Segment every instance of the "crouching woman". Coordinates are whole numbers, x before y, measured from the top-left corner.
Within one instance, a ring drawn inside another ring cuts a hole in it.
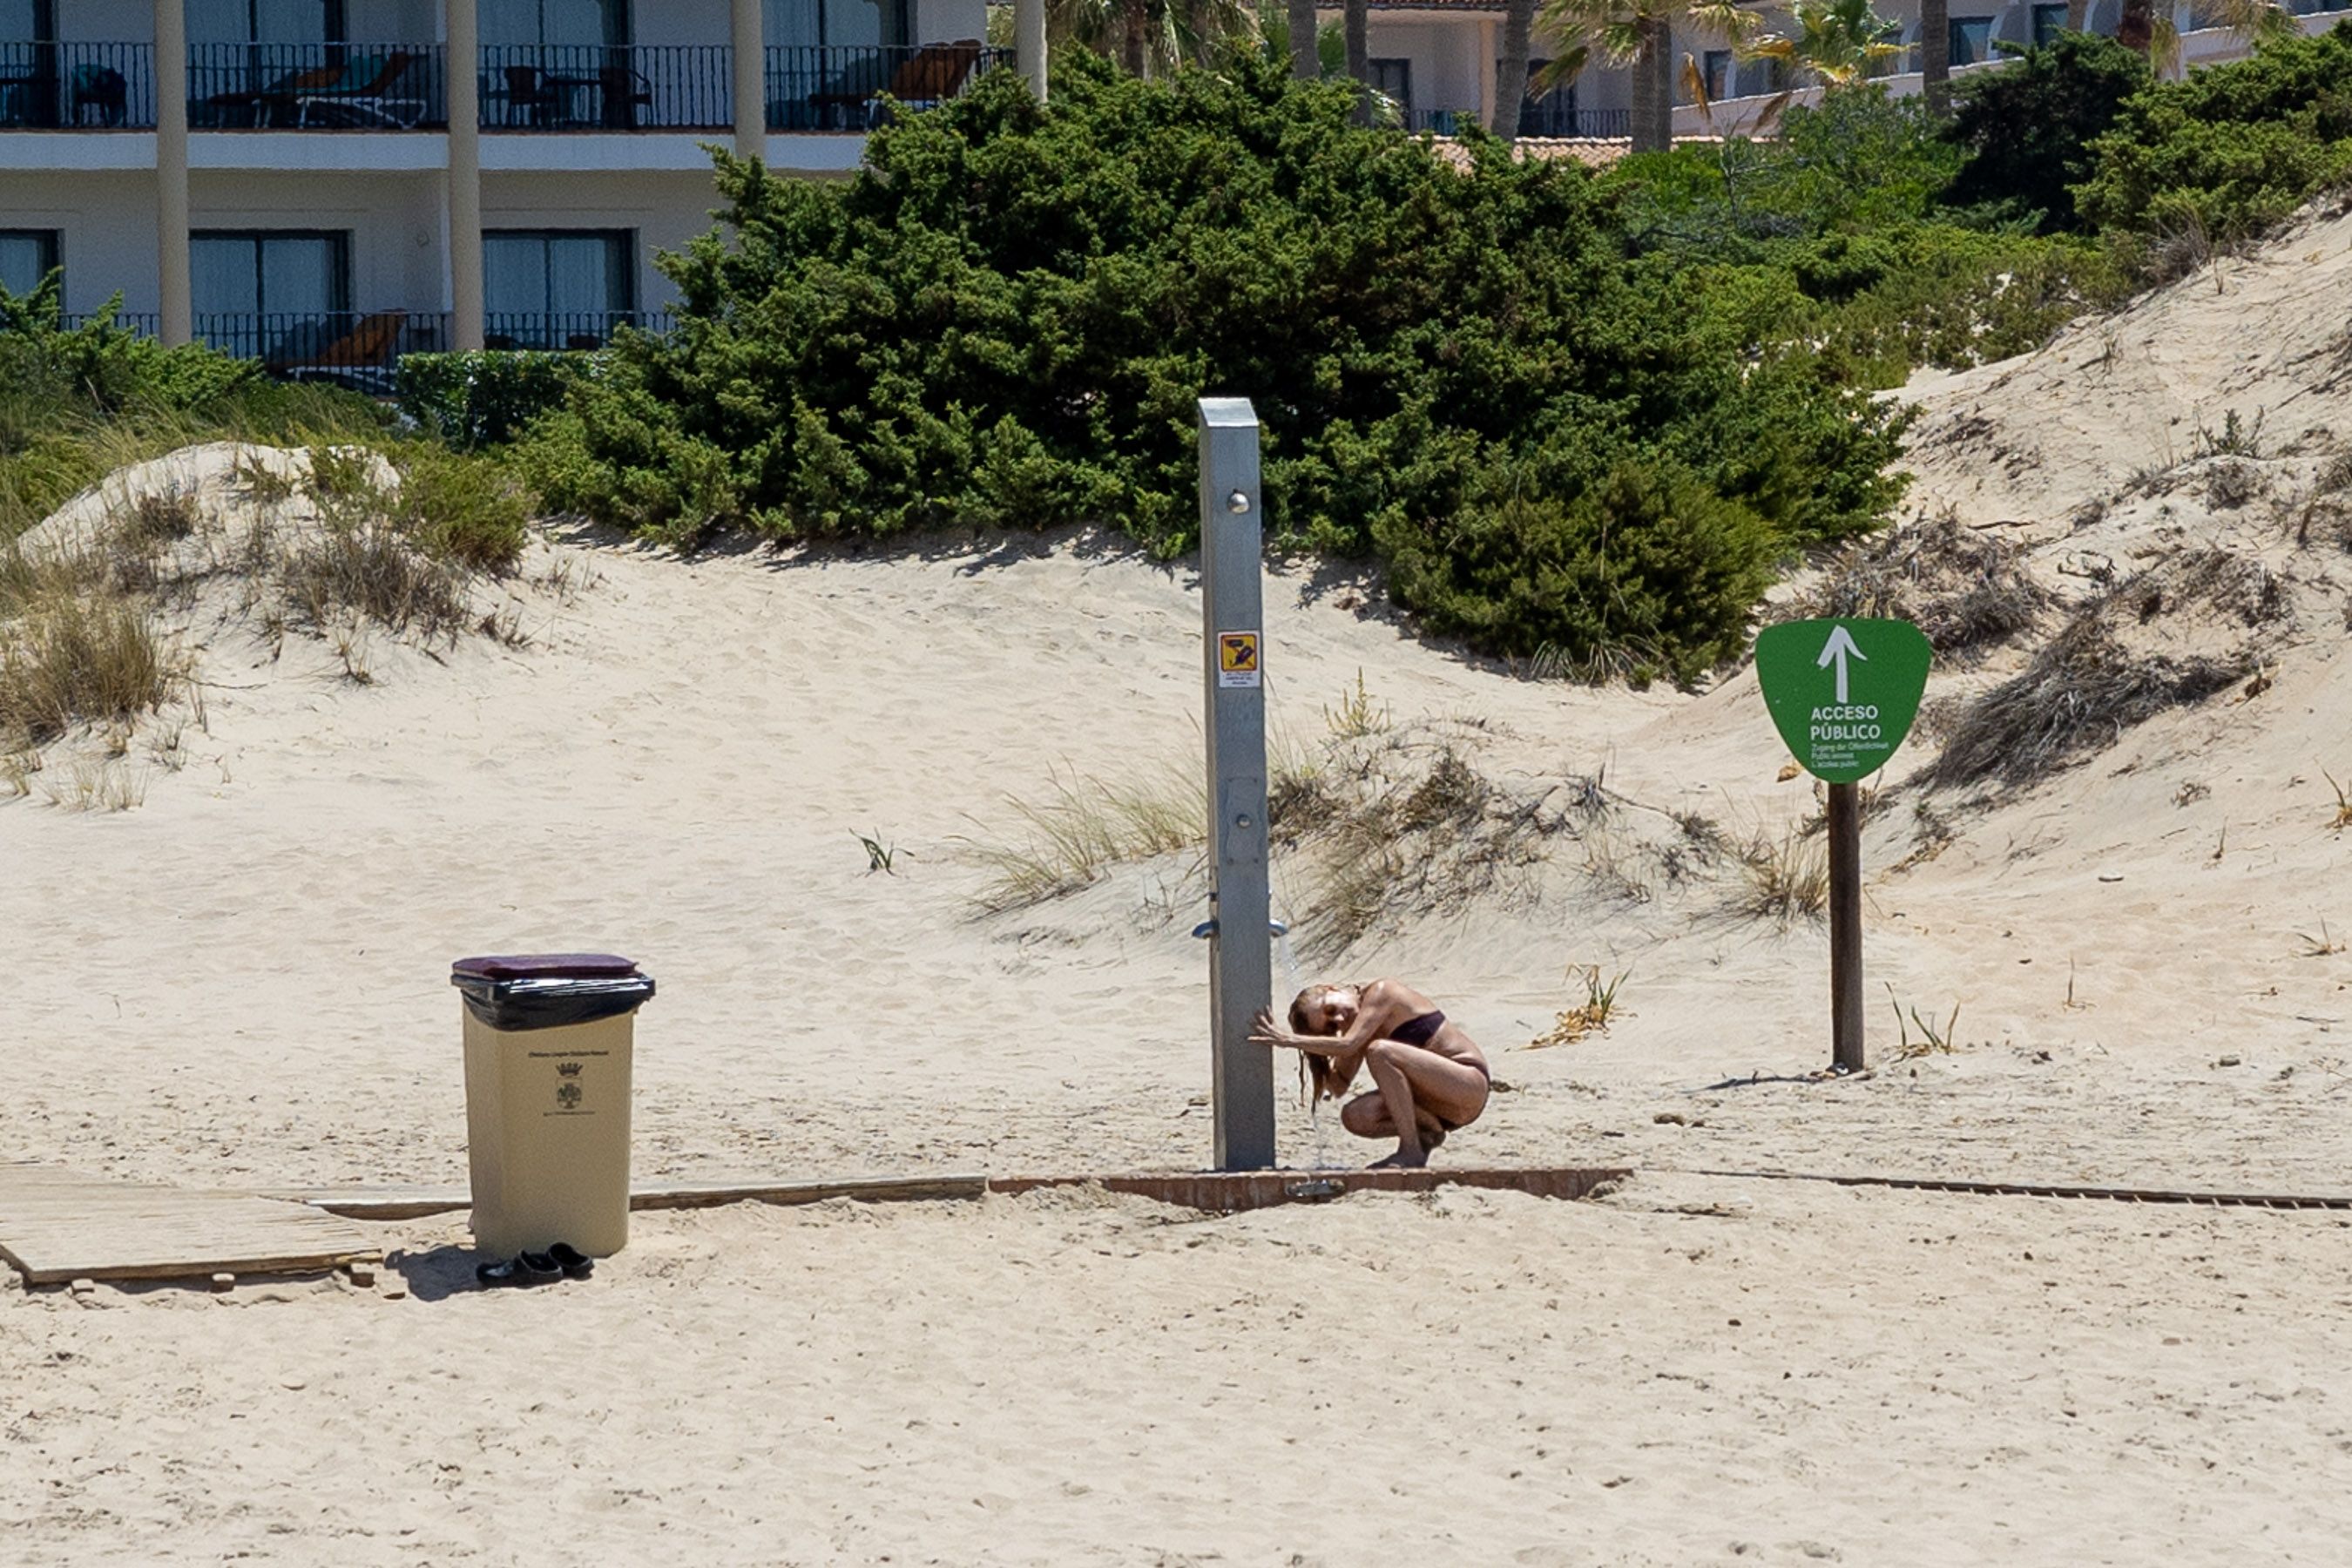
[[[1340,1117],[1347,1130],[1361,1138],[1397,1140],[1395,1153],[1375,1163],[1375,1167],[1420,1167],[1448,1134],[1475,1121],[1486,1107],[1492,1081],[1486,1059],[1476,1045],[1425,995],[1394,979],[1358,984],[1314,984],[1302,991],[1289,1007],[1287,1029],[1275,1024],[1270,1010],[1259,1013],[1252,1039],[1266,1046],[1298,1050],[1313,1100],[1344,1096],[1360,1069],[1369,1072],[1374,1089],[1346,1102]]]

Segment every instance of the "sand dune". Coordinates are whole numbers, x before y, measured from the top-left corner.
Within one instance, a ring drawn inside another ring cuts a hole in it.
[[[207,1296],[100,1291],[97,1311],[0,1283],[0,1558],[14,1562],[686,1560],[733,1563],[2165,1563],[2334,1561],[2347,1520],[2339,1219],[1873,1194],[1689,1175],[1756,1167],[2267,1190],[2347,1190],[2346,1030],[2352,1029],[2352,879],[2326,771],[2352,781],[2340,547],[2280,527],[2331,457],[2352,384],[2325,366],[2352,220],[2332,220],[2011,363],[1920,386],[1919,501],[2013,536],[2067,612],[2137,570],[2209,546],[2258,563],[2284,587],[2272,620],[2152,619],[2184,649],[2257,650],[2263,681],[2161,715],[2033,787],[1928,791],[1907,771],[1867,830],[1874,1074],[1825,1084],[1825,933],[1743,915],[1737,863],[1695,851],[1676,815],[1774,838],[1813,810],[1744,674],[1696,697],[1537,684],[1410,637],[1367,584],[1278,569],[1267,587],[1270,694],[1283,742],[1315,754],[1360,676],[1405,763],[1451,744],[1504,788],[1606,792],[1506,894],[1373,929],[1324,968],[1413,978],[1486,1045],[1509,1091],[1441,1156],[1465,1163],[1633,1163],[1644,1173],[1612,1200],[1576,1206],[1467,1193],[1213,1220],[1087,1196],[650,1217],[594,1282],[523,1295],[469,1292],[456,1222],[386,1226],[405,1300],[308,1283]],[[599,946],[636,956],[662,986],[639,1022],[638,1170],[647,1176],[1192,1168],[1207,1161],[1205,982],[1187,855],[1124,866],[1071,898],[987,915],[977,845],[1012,842],[1059,777],[1132,783],[1198,767],[1200,609],[1193,576],[1093,535],[877,552],[715,552],[689,562],[559,529],[510,586],[526,644],[371,642],[363,686],[322,646],[192,608],[204,718],[180,712],[177,770],[138,743],[144,804],[122,814],[0,804],[0,920],[11,956],[0,1152],[150,1178],[261,1187],[462,1180],[464,1121],[449,959],[478,952]],[[2226,505],[2189,430],[2234,408],[2264,423],[2253,496]],[[1587,963],[1628,977],[1608,1033],[1534,1051]],[[1284,1103],[1286,1161],[1374,1154]],[[1937,677],[1937,695],[1979,691],[2025,666],[2035,638]],[[1956,1050],[1896,1059],[1898,1008],[1942,1025],[1957,1003]],[[1288,909],[1317,901],[1312,855],[1276,866]]]

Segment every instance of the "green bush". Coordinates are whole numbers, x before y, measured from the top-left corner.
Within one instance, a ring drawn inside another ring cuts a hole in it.
[[[1945,133],[1966,155],[1944,198],[1949,203],[2032,224],[2044,234],[2085,228],[2070,187],[2089,177],[2092,142],[2114,125],[2124,103],[2152,80],[2146,58],[2105,37],[2063,32],[2049,45],[2027,49],[1996,70],[1967,74],[1953,85],[1955,113]]]
[[[1627,228],[1639,247],[1690,260],[1762,261],[1771,257],[1769,242],[1845,235],[1870,235],[1928,218],[1960,164],[1960,153],[1939,135],[1937,123],[1918,98],[1891,98],[1880,84],[1831,87],[1817,106],[1792,106],[1784,114],[1780,135],[1768,141],[1735,136],[1718,143],[1685,143],[1667,153],[1640,154],[1622,160],[1603,182],[1624,192]]]
[[[464,456],[436,446],[419,444],[403,448],[393,457],[401,476],[399,509],[406,531],[430,557],[493,574],[512,570],[526,543],[531,510],[530,492],[499,464],[478,456]]]
[[[1685,681],[1741,651],[1753,605],[1770,583],[1786,538],[1757,512],[1670,463],[1628,458],[1568,500],[1528,490],[1481,496],[1434,527],[1390,523],[1381,530],[1399,595],[1419,606],[1430,630],[1464,638],[1499,654],[1524,658],[1564,654],[1576,663],[1613,653],[1635,678],[1664,675]]]
[[[1874,388],[1899,386],[1918,365],[1960,367],[2034,349],[2078,312],[2119,300],[2130,282],[2107,248],[2069,237],[2039,237],[1979,197],[1965,211],[1950,206],[1962,153],[1916,99],[1892,100],[1875,84],[1831,89],[1817,110],[1790,109],[1781,140],[1698,144],[1624,160],[1606,182],[1622,195],[1629,229],[1649,265],[1702,316],[1734,315],[1741,323],[1732,353],[1762,355],[1774,344],[1807,343],[1835,384]]]
[[[2112,129],[2090,144],[2093,171],[2074,190],[2076,209],[2085,222],[2146,235],[2192,231],[2222,242],[2249,237],[2290,215],[2312,194],[2352,177],[2352,31],[2340,26],[2326,34],[2263,40],[2249,59],[2193,71],[2186,81],[2152,83],[2125,104]]]
[[[233,357],[202,344],[171,348],[119,326],[114,320],[121,298],[75,328],[63,325],[60,274],[54,273],[26,296],[16,296],[0,287],[0,384],[12,398],[47,404],[52,416],[70,409],[102,415],[118,413],[137,403],[190,411],[215,409],[266,384],[258,363]]]
[[[538,351],[474,351],[403,355],[395,372],[395,395],[399,410],[430,436],[461,450],[506,443],[535,418],[561,404],[572,382],[587,372],[587,354]]]
[[[111,309],[73,328],[65,327],[54,276],[28,296],[14,297],[0,289],[0,544],[5,543],[114,468],[197,442],[228,438],[300,446],[379,441],[385,436],[385,413],[366,398],[335,387],[273,383],[250,361],[236,359],[203,345],[166,348],[114,322]]]
[[[727,227],[665,262],[682,296],[673,335],[624,341],[522,444],[529,472],[550,502],[677,541],[736,525],[782,538],[1101,521],[1167,556],[1190,549],[1196,533],[1194,400],[1206,392],[1251,397],[1264,424],[1265,512],[1276,545],[1375,555],[1459,533],[1535,540],[1541,529],[1491,525],[1507,475],[1536,477],[1530,504],[1583,526],[1636,491],[1610,475],[1652,474],[1684,514],[1730,517],[1778,552],[1872,528],[1892,505],[1899,411],[1835,384],[1801,349],[1748,354],[1762,310],[1745,291],[1696,314],[1672,278],[1629,257],[1621,197],[1575,165],[1515,162],[1503,143],[1471,136],[1465,174],[1411,139],[1350,126],[1348,87],[1294,83],[1278,65],[1249,61],[1144,83],[1077,53],[1065,57],[1048,113],[1011,73],[992,73],[953,103],[877,132],[858,178],[834,185],[794,182],[722,156],[718,174]],[[1491,648],[1649,626],[1649,610],[1560,619],[1503,590],[1500,575],[1400,572],[1399,599]],[[1712,615],[1702,626],[1655,627],[1655,640],[1697,658],[1720,644]],[[1725,581],[1753,582],[1745,553]]]

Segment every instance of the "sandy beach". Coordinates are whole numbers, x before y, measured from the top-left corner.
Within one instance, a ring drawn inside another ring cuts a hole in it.
[[[1277,564],[1265,588],[1271,725],[1291,755],[1412,771],[1448,752],[1559,819],[1537,857],[1484,891],[1333,940],[1313,855],[1277,853],[1276,907],[1297,917],[1300,974],[1412,979],[1486,1047],[1502,1091],[1441,1163],[1633,1167],[1613,1194],[1577,1205],[1461,1190],[1212,1217],[1082,1189],[971,1202],[650,1213],[593,1279],[527,1292],[473,1289],[462,1214],[373,1226],[391,1261],[375,1289],[322,1279],[64,1293],[0,1276],[0,1562],[967,1563],[2315,1563],[2341,1562],[2352,1511],[2347,1215],[1943,1195],[1699,1173],[1766,1170],[2282,1193],[2351,1194],[2352,861],[2327,774],[2352,781],[2343,554],[2279,523],[2352,414],[2316,343],[2352,264],[2352,220],[2334,219],[2013,363],[1918,384],[1915,508],[2012,543],[2063,616],[2126,574],[2217,550],[2270,585],[2255,620],[2196,605],[2140,618],[2166,647],[2253,658],[2247,687],[2166,710],[2031,787],[1925,788],[1945,732],[1925,721],[1865,828],[1873,1072],[1827,1082],[1826,931],[1749,913],[1738,856],[1697,844],[1777,841],[1817,811],[1743,671],[1696,695],[1539,682],[1412,637],[1369,580]],[[1187,851],[1120,864],[1068,897],[990,912],[991,863],[1059,787],[1189,779],[1200,768],[1200,606],[1194,572],[1092,535],[679,558],[551,524],[509,589],[520,638],[368,644],[364,685],[329,647],[188,610],[204,710],[166,715],[110,763],[62,745],[0,817],[0,924],[10,951],[0,1155],[150,1180],[258,1190],[464,1181],[466,1121],[450,961],[468,953],[600,948],[635,957],[661,987],[637,1022],[636,1172],[644,1178],[1196,1170],[1209,1162],[1202,881]],[[2220,506],[2190,425],[2262,405],[2279,441],[2256,500]],[[1379,1153],[1283,1095],[1284,1162],[1358,1164]],[[1625,980],[1606,1031],[1536,1049],[1591,968]],[[1929,700],[1982,691],[2028,666],[2033,636],[1938,670]],[[137,778],[136,810],[71,811],[45,794],[84,764]],[[2083,395],[2102,331],[2120,382]]]

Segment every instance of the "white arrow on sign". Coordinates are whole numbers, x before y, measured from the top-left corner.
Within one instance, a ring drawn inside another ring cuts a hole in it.
[[[1817,667],[1827,668],[1834,658],[1836,665],[1835,686],[1835,702],[1843,707],[1849,702],[1848,657],[1867,662],[1867,656],[1863,654],[1846,629],[1841,625],[1834,626],[1817,661]]]

